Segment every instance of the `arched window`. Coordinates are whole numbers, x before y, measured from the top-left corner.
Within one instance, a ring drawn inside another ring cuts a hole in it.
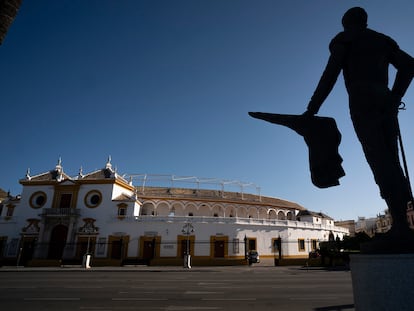
[[[118,207],[118,214],[117,212],[118,219],[124,219],[127,215],[127,209],[128,205],[124,203],[121,203],[117,205]]]

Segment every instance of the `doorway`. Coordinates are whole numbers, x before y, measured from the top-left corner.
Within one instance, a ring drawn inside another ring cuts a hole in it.
[[[36,242],[36,238],[32,237],[24,237],[23,239],[21,256],[19,265],[20,264],[26,266],[28,263],[33,257],[33,255],[35,247]]]
[[[217,258],[224,258],[225,256],[225,249],[224,244],[225,244],[223,240],[217,240],[219,241],[214,241],[214,257]]]
[[[227,258],[228,256],[228,236],[225,236],[222,235],[218,236],[210,236],[210,257],[213,258]]]
[[[48,259],[61,259],[62,257],[64,248],[66,244],[66,242],[68,230],[67,226],[60,224],[53,228],[49,242]]]
[[[154,258],[155,256],[155,239],[150,241],[148,240],[144,241],[143,248],[143,259],[145,260],[149,260]]]
[[[253,250],[257,250],[256,245],[256,239],[254,238],[249,238],[248,241],[248,251]]]

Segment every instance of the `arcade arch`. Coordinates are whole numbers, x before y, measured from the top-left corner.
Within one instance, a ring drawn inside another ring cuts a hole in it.
[[[275,210],[271,209],[270,211],[269,209],[269,213],[268,216],[269,214],[269,219],[273,219],[276,220],[277,218],[277,214]]]
[[[150,202],[147,202],[143,204],[141,210],[141,215],[155,215],[155,211],[154,204]]]
[[[223,207],[219,205],[215,205],[211,210],[211,215],[214,217],[224,217],[224,209]]]
[[[173,213],[174,217],[176,215],[175,212],[175,208],[173,208],[170,210],[169,206],[166,202],[162,202],[157,206],[156,211],[157,216],[167,216]]]
[[[228,206],[227,208],[226,206],[225,213],[225,217],[236,217],[238,216],[237,211],[237,209],[233,206]]]
[[[264,207],[260,207],[258,210],[258,218],[261,219],[267,219],[268,217],[268,210]]]
[[[176,202],[172,204],[171,211],[175,210],[174,211],[175,216],[186,216],[188,215],[186,209],[186,207],[180,202]]]
[[[246,217],[256,219],[258,218],[258,212],[256,208],[254,207],[250,207],[248,210],[248,216]]]
[[[238,211],[238,217],[243,218],[248,218],[248,214],[247,209],[246,207],[239,207],[237,213]]]
[[[190,204],[187,204],[185,208],[185,212],[186,216],[199,216],[198,213],[198,211],[196,205],[192,203],[188,203]]]
[[[283,211],[279,211],[277,215],[277,219],[280,220],[285,220],[286,218],[286,217]]]

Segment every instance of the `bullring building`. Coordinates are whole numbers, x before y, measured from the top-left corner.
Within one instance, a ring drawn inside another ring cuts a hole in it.
[[[8,196],[0,203],[0,256],[2,264],[37,266],[72,264],[81,264],[87,253],[92,257],[92,265],[124,265],[128,264],[181,265],[186,254],[191,254],[192,265],[225,265],[245,263],[246,252],[257,249],[261,260],[295,260],[308,258],[308,253],[318,248],[320,242],[335,239],[341,239],[348,234],[348,229],[334,225],[334,220],[325,214],[310,212],[298,204],[282,199],[263,196],[258,193],[248,193],[246,184],[241,183],[191,177],[148,175],[119,175],[112,167],[110,158],[104,168],[88,173],[79,172],[74,178],[65,174],[60,160],[52,170],[34,175],[27,171],[26,176],[19,181],[22,186],[22,193],[18,196]],[[238,187],[239,191],[231,191],[227,189],[230,185]]]

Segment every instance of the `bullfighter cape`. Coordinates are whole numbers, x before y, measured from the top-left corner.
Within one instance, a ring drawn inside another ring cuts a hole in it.
[[[341,141],[341,134],[337,127],[336,122],[333,118],[314,116],[306,117],[301,115],[279,114],[256,112],[249,112],[249,115],[255,118],[260,119],[276,124],[286,126],[293,130],[303,137],[308,147],[309,153],[309,163],[312,183],[319,188],[326,188],[339,185],[339,179],[345,175],[342,165],[343,160],[338,151],[339,145]]]

